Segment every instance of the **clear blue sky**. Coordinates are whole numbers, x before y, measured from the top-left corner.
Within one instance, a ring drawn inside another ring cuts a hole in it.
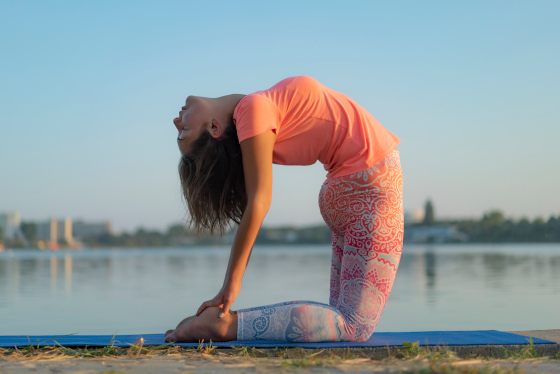
[[[0,8],[0,210],[19,210],[24,218],[41,220],[51,216],[112,220],[117,229],[163,228],[184,218],[176,169],[179,155],[176,145],[176,131],[171,123],[187,95],[215,96],[264,90],[287,76],[309,75],[356,100],[402,140],[399,149],[404,172],[405,210],[421,207],[428,196],[434,200],[437,215],[449,217],[477,216],[496,207],[512,217],[560,215],[560,1],[369,1],[345,2],[305,1],[2,1]],[[309,167],[274,166],[274,200],[265,225],[321,223],[316,197],[326,173],[319,164]]]

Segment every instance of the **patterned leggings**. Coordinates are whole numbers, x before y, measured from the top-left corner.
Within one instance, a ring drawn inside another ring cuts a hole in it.
[[[332,233],[332,259],[329,304],[307,301],[295,301],[247,309],[238,310],[237,340],[269,340],[298,342],[367,341],[377,325],[390,293],[401,255],[403,236],[402,179],[399,154],[396,149],[382,161],[362,172],[328,180],[322,186],[319,199],[321,213]]]

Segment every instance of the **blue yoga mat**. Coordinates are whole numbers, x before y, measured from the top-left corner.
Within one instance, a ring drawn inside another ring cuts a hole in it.
[[[529,338],[525,336],[492,330],[483,331],[438,331],[416,332],[398,332],[374,333],[368,341],[364,342],[308,343],[290,343],[279,341],[267,341],[263,340],[219,342],[211,344],[217,347],[238,347],[242,346],[263,348],[286,347],[319,348],[373,347],[402,346],[404,341],[410,343],[417,342],[423,346],[488,345],[502,345],[529,344]],[[113,337],[109,335],[73,335],[64,337],[50,336],[0,336],[0,347],[4,348],[15,347],[24,347],[32,344],[36,346],[51,346],[59,344],[65,346],[106,346],[110,344]],[[113,342],[114,346],[123,347],[128,347],[142,337],[145,339],[144,345],[156,346],[165,344],[163,334],[144,334],[142,335],[118,335],[114,337]],[[548,340],[533,338],[533,344],[557,344]],[[175,345],[186,347],[198,346],[198,343],[175,343]]]

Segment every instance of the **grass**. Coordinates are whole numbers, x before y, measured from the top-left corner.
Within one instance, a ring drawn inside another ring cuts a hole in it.
[[[483,364],[482,359],[490,359],[490,357],[477,357],[477,360],[459,360],[454,352],[445,347],[440,346],[432,347],[420,347],[418,342],[411,343],[403,342],[404,348],[398,350],[396,356],[404,361],[414,360],[423,362],[428,364],[418,365],[414,368],[402,371],[404,374],[520,374],[525,371],[518,369],[519,361],[524,359],[537,357],[537,352],[534,348],[532,339],[530,339],[530,345],[517,351],[508,351],[508,359],[519,359],[514,367],[491,367],[488,365],[481,367],[472,364]],[[390,359],[394,359],[390,353],[389,354]],[[460,365],[461,362],[469,365]]]
[[[19,360],[31,359],[35,360],[61,358],[88,358],[125,356],[130,357],[138,357],[141,355],[151,356],[156,355],[166,355],[170,353],[176,353],[178,347],[174,347],[169,344],[154,346],[144,347],[144,339],[141,338],[133,344],[129,344],[128,348],[114,346],[116,333],[110,340],[109,345],[102,347],[66,347],[59,344],[56,339],[64,336],[57,337],[43,341],[38,341],[36,345],[30,342],[29,346],[21,348],[0,348],[0,360]],[[206,352],[210,352],[216,348],[211,345],[204,347],[202,341],[197,349]],[[41,344],[52,340],[54,346],[41,346]]]
[[[445,346],[438,346],[432,347],[428,346],[424,347],[420,347],[418,342],[408,343],[410,342],[402,342],[403,348],[396,349],[392,354],[388,346],[388,354],[389,358],[393,358],[405,360],[409,360],[421,358],[438,361],[445,360],[457,359],[456,354]]]
[[[494,368],[487,366],[483,367],[463,366],[455,366],[451,364],[443,364],[435,362],[430,362],[429,366],[425,366],[403,371],[404,374],[520,374],[524,372],[516,367],[511,368],[509,367]]]
[[[37,347],[32,345],[22,348],[10,348],[6,349],[0,348],[0,360],[20,360],[31,359],[35,360],[59,358],[63,357],[68,358],[87,358],[128,356],[129,357],[137,357],[141,355],[149,356],[158,355],[166,355],[170,353],[177,353],[178,350],[172,347],[158,346],[160,347],[145,347],[134,344],[127,348],[111,346],[101,347],[71,347],[57,346]]]
[[[512,350],[506,348],[502,348],[500,358],[511,359],[526,359],[535,358],[539,357],[538,353],[535,348],[532,337],[529,337],[529,345],[523,348],[519,348]],[[560,357],[560,352],[553,357],[555,358]]]
[[[184,347],[174,346],[170,343],[157,346],[144,346],[144,340],[140,339],[127,347],[118,347],[114,345],[114,335],[109,344],[103,347],[66,347],[59,344],[52,338],[54,346],[40,346],[41,342],[20,348],[0,348],[0,360],[33,359],[49,358],[57,356],[72,358],[118,357],[122,356],[133,357],[178,354],[189,352],[194,352],[206,354],[217,354],[217,350],[222,355],[250,358],[278,358],[307,361],[325,358],[332,360],[352,360],[360,357],[349,348],[340,351],[336,354],[317,349],[311,351],[301,348],[277,348],[262,350],[252,347],[235,347],[231,350],[225,349],[216,350],[211,341],[205,345],[204,341],[200,341],[198,347]],[[457,359],[455,353],[444,346],[428,347],[420,347],[418,342],[403,342],[403,348],[387,348],[389,360],[404,360],[425,359],[433,361],[441,361]],[[486,358],[515,359],[531,359],[544,356],[539,355],[531,338],[527,347],[512,349],[502,348],[497,356],[485,357]],[[560,359],[560,351],[548,359]]]

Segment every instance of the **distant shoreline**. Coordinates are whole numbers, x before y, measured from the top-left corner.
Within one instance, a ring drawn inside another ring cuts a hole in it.
[[[43,253],[61,253],[91,251],[132,250],[144,249],[167,250],[195,250],[204,248],[213,249],[211,248],[228,250],[231,246],[230,244],[215,243],[217,244],[200,244],[184,246],[87,246],[79,249],[71,248],[61,248],[56,250],[48,249],[42,249],[34,247],[28,248],[5,248],[0,251],[0,255],[3,254],[21,251]],[[437,243],[416,243],[406,242],[402,247],[426,247],[430,248],[445,247],[467,247],[490,246],[497,248],[503,246],[514,245],[544,246],[551,245],[560,247],[560,242],[459,242]],[[278,247],[288,248],[307,247],[318,247],[325,248],[326,251],[330,250],[330,243],[263,243],[255,245],[261,248],[265,247],[269,248]]]
[[[537,218],[532,221],[524,218],[517,220],[507,218],[499,211],[492,211],[485,214],[479,219],[441,220],[427,220],[405,224],[403,239],[404,243],[432,244],[447,243],[560,243],[560,217],[551,216],[546,222],[543,218]],[[96,225],[104,228],[96,234],[80,235],[76,232],[72,235],[71,231],[61,239],[37,240],[37,228],[32,222],[22,222],[23,239],[3,243],[5,248],[42,248],[51,250],[87,247],[97,248],[102,247],[181,247],[227,245],[233,244],[235,233],[235,227],[230,228],[223,236],[197,235],[184,224],[180,223],[172,225],[165,231],[151,230],[140,228],[134,232],[112,233],[109,223]],[[290,226],[274,227],[261,227],[254,245],[287,245],[332,244],[332,234],[325,224],[303,227]],[[384,228],[386,230],[392,230],[397,234],[397,226]],[[0,251],[3,244],[0,240]]]

